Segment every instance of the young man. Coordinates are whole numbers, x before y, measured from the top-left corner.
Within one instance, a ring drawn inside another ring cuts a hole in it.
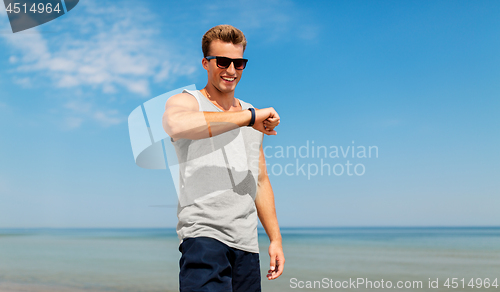
[[[246,45],[246,39],[241,31],[229,25],[219,25],[207,31],[202,40],[203,59],[202,64],[208,75],[207,85],[200,91],[187,91],[169,98],[163,118],[163,125],[177,152],[180,176],[177,232],[181,241],[179,248],[181,252],[179,281],[181,291],[261,291],[261,284],[257,235],[257,217],[259,218],[270,240],[269,253],[271,259],[267,279],[275,279],[282,274],[285,261],[282,248],[282,241],[275,210],[274,197],[268,175],[262,146],[263,134],[276,135],[274,128],[281,122],[278,113],[272,108],[254,109],[252,105],[234,97],[235,88],[240,80],[247,61],[243,56]]]

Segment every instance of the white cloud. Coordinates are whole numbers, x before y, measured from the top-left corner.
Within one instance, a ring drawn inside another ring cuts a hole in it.
[[[84,119],[79,117],[66,117],[65,120],[65,124],[64,122],[65,127],[63,128],[68,129],[74,129],[80,127],[84,121]]]
[[[27,88],[31,87],[32,83],[31,79],[28,77],[21,78],[15,77],[13,79],[14,83],[15,83],[22,86],[23,87]]]
[[[93,118],[104,126],[108,126],[120,124],[120,123],[126,119],[119,117],[118,116],[118,111],[116,110],[110,110],[106,112],[100,111],[98,111],[93,114]]]
[[[66,103],[64,106],[66,109],[70,109],[74,111],[75,113],[79,113],[84,114],[89,113],[92,107],[92,105],[88,102],[83,102],[75,100],[73,100],[71,101]]]
[[[95,122],[104,127],[107,127],[119,124],[125,121],[127,117],[122,114],[116,109],[103,109],[99,108],[91,102],[78,100],[72,100],[63,105],[66,110],[70,110],[65,118],[64,129],[74,129],[79,127],[86,121],[90,120]]]
[[[134,6],[121,5],[115,2],[108,2],[104,5],[98,5],[94,0],[80,1],[77,8],[82,11],[69,13],[58,20],[61,28],[57,33],[41,33],[43,26],[14,34],[0,34],[15,53],[8,59],[19,74],[32,73],[47,76],[55,87],[68,88],[87,86],[100,89],[104,94],[115,93],[120,88],[144,97],[149,96],[151,82],[162,82],[180,75],[191,75],[195,70],[194,62],[184,62],[188,57],[185,51],[181,52],[162,40],[159,30],[155,28],[157,19],[153,12]]]

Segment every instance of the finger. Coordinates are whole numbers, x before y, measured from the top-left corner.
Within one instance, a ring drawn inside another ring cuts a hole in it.
[[[279,123],[279,119],[278,121],[271,121],[273,122],[267,121],[264,123],[267,125],[271,125],[275,126],[279,125],[280,121]]]
[[[276,255],[272,254],[271,256],[270,254],[270,271],[274,271],[276,266]]]
[[[276,278],[275,276],[276,272],[274,271],[269,271],[267,275],[268,280],[271,280]]]
[[[256,129],[263,133],[267,135],[276,135],[277,133],[277,132],[271,129],[267,129],[265,127],[259,128]]]
[[[277,266],[277,270],[276,273],[275,278],[277,278],[283,273],[284,265],[284,261],[283,263],[279,262]]]
[[[273,279],[273,273],[275,272],[268,272],[267,277],[269,280]]]
[[[277,275],[277,271],[275,271],[277,270],[273,271],[269,273],[268,274],[267,276],[269,280],[272,280],[277,278],[278,277]]]
[[[263,123],[265,124],[263,125],[270,125],[275,127],[276,126],[280,123],[278,122],[271,122],[267,121]]]
[[[274,257],[275,259],[275,266],[274,270],[269,270],[267,276],[269,280],[273,280],[279,277],[283,273],[285,260],[283,256],[278,254]]]

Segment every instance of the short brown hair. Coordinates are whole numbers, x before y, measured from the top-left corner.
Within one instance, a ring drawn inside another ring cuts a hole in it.
[[[243,33],[238,29],[230,25],[219,25],[212,28],[205,33],[202,39],[202,49],[204,57],[209,56],[209,50],[211,42],[215,40],[221,40],[221,41],[235,44],[241,44],[243,47],[243,52],[246,47],[246,39]]]

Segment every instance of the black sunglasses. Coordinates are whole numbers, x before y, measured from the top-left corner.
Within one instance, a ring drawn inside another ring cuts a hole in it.
[[[216,59],[216,63],[219,68],[224,69],[228,69],[232,62],[234,65],[235,69],[240,70],[241,70],[245,69],[248,59],[238,58],[240,59],[233,59],[225,57],[219,56],[209,56],[205,57],[207,60]]]

